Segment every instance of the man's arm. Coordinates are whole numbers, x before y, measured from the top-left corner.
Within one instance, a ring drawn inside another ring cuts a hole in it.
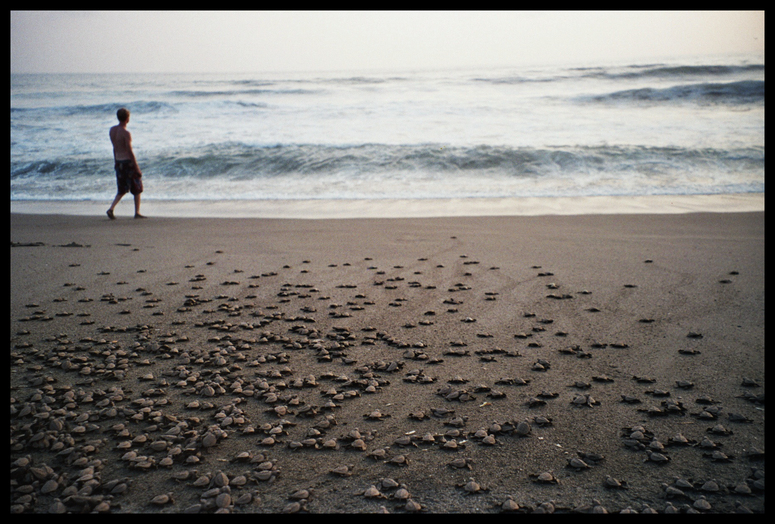
[[[134,152],[133,153],[131,134],[129,131],[126,131],[126,144],[127,150],[129,154],[134,165],[135,170],[138,174],[142,175],[142,173],[137,162]]]

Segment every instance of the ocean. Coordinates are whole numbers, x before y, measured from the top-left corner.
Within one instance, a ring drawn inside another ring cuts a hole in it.
[[[11,74],[11,201],[92,201],[110,204],[116,189],[108,129],[116,123],[116,109],[128,107],[134,150],[144,174],[144,201],[236,201],[347,200],[684,195],[764,193],[764,59],[702,59],[669,62],[423,71],[222,74]]]

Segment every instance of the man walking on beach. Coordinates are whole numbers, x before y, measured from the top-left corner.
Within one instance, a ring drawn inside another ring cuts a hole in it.
[[[135,213],[134,218],[145,218],[140,212],[140,195],[143,191],[142,174],[135,157],[131,143],[131,135],[126,128],[130,115],[128,109],[122,108],[117,111],[118,125],[112,127],[109,133],[113,148],[116,175],[118,190],[113,202],[107,212],[109,219],[115,219],[114,209],[123,196],[128,192],[132,193],[134,197]]]

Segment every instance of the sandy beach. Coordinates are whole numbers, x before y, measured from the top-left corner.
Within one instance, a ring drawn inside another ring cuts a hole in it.
[[[757,212],[333,219],[118,217],[11,213],[11,512],[78,512],[389,513],[609,512],[709,513],[764,512],[764,212]]]

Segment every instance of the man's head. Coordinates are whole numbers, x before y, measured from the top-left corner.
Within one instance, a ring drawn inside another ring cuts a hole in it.
[[[122,108],[117,111],[117,117],[119,121],[119,122],[123,123],[128,121],[130,116],[130,112],[126,108]]]

